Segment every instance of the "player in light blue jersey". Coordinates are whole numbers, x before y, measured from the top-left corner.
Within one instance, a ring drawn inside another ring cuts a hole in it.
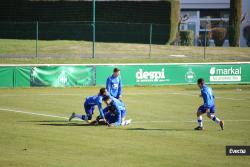
[[[125,120],[126,113],[126,109],[125,105],[121,101],[117,99],[112,97],[107,96],[103,98],[103,101],[107,104],[107,108],[105,108],[109,111],[105,113],[105,118],[107,122],[108,126],[112,127],[113,126],[123,126],[127,125],[131,123],[131,120]]]
[[[224,129],[224,121],[220,120],[219,118],[215,116],[215,111],[216,111],[215,107],[214,98],[215,98],[214,96],[211,88],[205,85],[205,83],[204,79],[201,78],[197,80],[197,84],[198,86],[201,90],[201,95],[200,95],[203,99],[203,105],[201,105],[198,109],[197,114],[197,118],[198,126],[194,129],[197,130],[203,130],[203,128],[202,115],[206,113],[208,117],[209,118],[218,124],[219,124],[222,130]]]
[[[108,92],[107,92],[106,88],[101,88],[98,95],[92,96],[87,97],[84,103],[84,108],[86,115],[84,115],[73,113],[72,114],[69,119],[70,122],[73,118],[79,118],[83,120],[87,121],[91,120],[94,113],[95,106],[97,105],[99,110],[100,116],[102,118],[104,118],[104,114],[103,112],[102,105],[103,97],[108,96]]]
[[[112,75],[107,78],[106,84],[106,88],[110,95],[110,96],[114,97],[118,99],[120,99],[122,95],[122,81],[120,75],[120,69],[116,68],[114,68],[113,73]]]

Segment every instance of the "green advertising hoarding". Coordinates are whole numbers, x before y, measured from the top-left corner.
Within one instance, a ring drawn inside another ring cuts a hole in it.
[[[106,65],[66,65],[26,66],[0,66],[0,87],[24,87],[43,86],[60,87],[83,86],[104,86],[106,82],[107,77],[111,75],[114,67],[117,67],[121,69],[121,74],[123,85],[127,86],[148,85],[176,85],[195,84],[197,79],[201,77],[205,79],[208,84],[250,84],[250,63],[205,64],[142,64]]]
[[[91,66],[42,66],[40,67],[33,67],[31,68],[30,79],[31,86],[44,86],[61,87],[82,86],[90,86],[95,85],[94,73],[94,68]]]
[[[14,86],[13,77],[13,68],[5,67],[1,67],[0,70],[0,87],[12,87]]]
[[[105,66],[101,65],[96,67],[96,85],[105,85],[105,83],[107,76],[112,74],[113,67],[117,67],[121,69],[121,74],[123,85],[131,85],[129,86],[138,85],[166,85],[189,84],[196,84],[197,79],[201,77],[205,79],[207,83],[212,84],[245,84],[250,83],[250,64],[172,64],[160,65],[157,64],[153,65],[125,65],[109,66]]]
[[[30,87],[30,71],[31,67],[17,67],[13,66],[15,67],[0,67],[0,87]]]
[[[30,87],[30,77],[31,67],[15,67],[15,72],[14,76],[15,74],[14,79],[15,77],[14,82],[15,80],[14,84],[14,87]]]
[[[30,66],[29,67],[23,66],[8,66],[4,67],[0,67],[0,87],[20,87],[43,86],[60,87],[81,86],[91,86],[95,85],[95,71],[93,66],[38,66],[34,67]]]

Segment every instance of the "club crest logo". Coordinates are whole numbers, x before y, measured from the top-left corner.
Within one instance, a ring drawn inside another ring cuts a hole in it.
[[[185,80],[190,83],[194,82],[196,78],[196,76],[194,72],[193,72],[191,68],[189,68],[185,75]]]

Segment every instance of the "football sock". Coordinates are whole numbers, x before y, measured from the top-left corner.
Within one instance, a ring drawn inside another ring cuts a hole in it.
[[[200,117],[197,117],[198,126],[203,127],[202,116],[198,116]]]
[[[92,115],[82,115],[82,117],[80,119],[87,121],[87,120],[91,120],[92,119]],[[80,114],[79,116],[81,116]]]
[[[219,123],[220,123],[220,119],[218,119],[215,115],[211,115],[211,118],[214,122]]]
[[[76,117],[80,119],[83,119],[84,121],[84,115],[79,114],[75,114],[75,118]]]

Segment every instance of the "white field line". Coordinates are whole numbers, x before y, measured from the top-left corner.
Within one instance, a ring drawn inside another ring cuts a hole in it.
[[[4,108],[0,108],[0,111],[7,112],[11,112],[23,114],[32,115],[48,117],[64,119],[65,121],[69,119],[66,117],[54,115],[48,114],[43,114],[39,113],[29,112],[18,110]],[[176,123],[180,122],[185,123],[193,123],[197,121],[193,120],[185,120],[187,121],[179,120],[158,120],[154,121],[133,121],[133,124],[138,124],[155,123]],[[224,120],[227,122],[250,122],[250,120],[244,119],[240,120]],[[75,120],[77,121],[81,121],[83,120],[75,119],[74,122]],[[206,121],[211,121],[209,120],[203,120]]]
[[[26,67],[29,66],[33,67],[46,66],[125,66],[132,65],[130,66],[142,65],[146,65],[144,66],[151,65],[202,65],[206,64],[210,65],[214,65],[233,64],[250,64],[250,62],[208,62],[206,63],[124,63],[106,64],[0,64],[0,68],[2,65],[3,67],[10,66],[22,66]]]
[[[43,114],[39,113],[29,112],[17,110],[4,108],[0,108],[0,111],[11,112],[19,113],[31,115],[43,116],[48,117],[59,118],[63,119],[67,119],[68,121],[68,118],[66,117],[59,116],[47,114]]]
[[[83,94],[51,94],[44,93],[40,94],[0,94],[0,97],[15,97],[32,96],[83,96]],[[186,93],[174,92],[157,92],[145,93],[142,92],[138,93],[126,93],[126,95],[160,95],[165,94],[174,95],[178,95],[189,96],[198,97],[198,93],[197,95],[195,94]],[[215,96],[216,99],[232,100],[239,101],[250,100],[250,96],[249,98],[237,98],[227,97]]]

